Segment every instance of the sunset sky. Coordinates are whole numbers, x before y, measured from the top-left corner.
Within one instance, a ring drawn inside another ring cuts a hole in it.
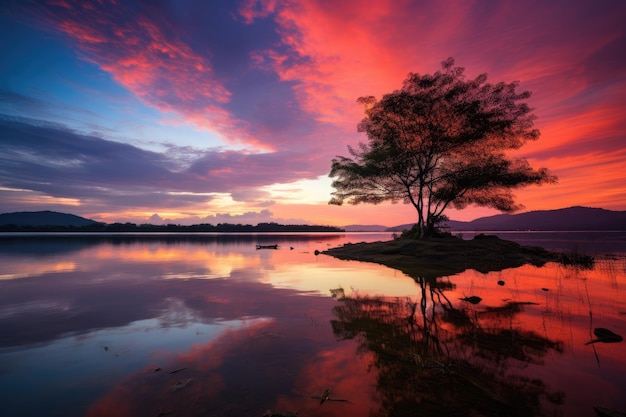
[[[541,137],[515,153],[528,159],[534,168],[547,167],[560,178],[558,184],[527,188],[515,194],[526,210],[554,209],[578,205],[626,211],[626,1],[610,0],[478,0],[472,1],[330,0],[149,0],[49,1],[3,0],[0,11],[0,212],[55,210],[106,222],[165,223],[308,223],[333,225],[364,224],[397,225],[416,221],[415,209],[406,205],[328,206],[331,190],[328,174],[333,156],[348,154],[346,147],[367,139],[355,130],[364,110],[355,100],[361,96],[381,96],[398,88],[409,72],[433,73],[451,56],[470,78],[486,72],[491,82],[520,80],[520,90],[529,90]],[[475,207],[447,213],[454,220],[468,220],[498,212]]]

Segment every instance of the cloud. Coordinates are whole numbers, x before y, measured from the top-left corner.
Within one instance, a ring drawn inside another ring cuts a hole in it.
[[[26,96],[4,88],[0,88],[0,106],[5,112],[9,108],[31,113],[41,112],[49,107],[42,101],[35,98]]]
[[[73,187],[79,187],[81,191],[72,196],[83,195],[86,186],[109,188],[114,187],[132,188],[139,187],[148,182],[176,182],[175,174],[167,170],[165,157],[154,152],[145,151],[129,145],[75,133],[59,125],[34,121],[28,122],[5,119],[0,119],[0,128],[3,145],[0,156],[1,160],[0,169],[4,185],[16,188],[30,189],[54,193],[57,188],[69,190]]]
[[[226,212],[219,212],[205,216],[193,215],[173,218],[155,213],[149,217],[131,216],[124,218],[124,222],[129,222],[137,224],[143,224],[145,223],[159,225],[175,224],[180,225],[187,225],[210,224],[214,225],[226,223],[233,224],[255,225],[263,223],[296,224],[296,225],[311,224],[311,221],[304,218],[299,218],[290,216],[282,217],[277,217],[274,212],[266,209],[262,209],[259,211],[250,211],[239,214],[234,214]],[[259,204],[258,207],[263,207],[263,204]]]
[[[501,1],[492,5],[461,5],[378,2],[370,7],[361,7],[363,3],[355,0],[342,3],[329,12],[322,2],[315,0],[282,3],[258,2],[255,9],[247,8],[249,20],[271,17],[277,22],[287,53],[272,49],[260,52],[256,62],[272,69],[284,80],[294,83],[300,105],[321,120],[346,125],[359,118],[347,104],[357,96],[371,94],[379,96],[398,87],[408,71],[432,72],[438,69],[440,61],[448,56],[457,57],[457,64],[468,68],[468,77],[487,71],[491,82],[521,80],[521,89],[535,91],[530,102],[539,118],[537,124],[543,134],[541,139],[522,148],[518,153],[561,173],[562,184],[576,172],[586,179],[587,198],[568,191],[559,201],[552,200],[552,207],[568,206],[583,199],[590,200],[609,184],[626,181],[624,170],[615,170],[611,155],[624,149],[625,122],[623,118],[626,81],[621,70],[626,64],[623,54],[619,53],[624,43],[625,31],[619,17],[626,11],[626,5],[619,3],[605,4],[603,8],[592,2],[565,3],[525,2]],[[542,188],[532,194],[529,206],[537,205],[546,191]],[[583,161],[594,158],[594,175]],[[598,171],[606,171],[602,183],[596,180]],[[572,170],[560,169],[577,163]]]
[[[228,178],[235,178],[239,185],[249,188],[276,183],[290,182],[298,178],[314,178],[318,168],[310,160],[307,154],[299,153],[288,150],[278,152],[255,154],[233,151],[208,151],[191,164],[188,171],[192,174],[208,177],[218,186],[224,181],[228,182]],[[224,189],[220,191],[228,191]]]
[[[267,206],[269,194],[258,188],[276,183],[288,183],[304,177],[314,178],[318,168],[308,160],[308,154],[300,154],[290,151],[258,154],[234,151],[209,150],[195,154],[195,159],[191,159],[190,149],[181,148],[180,153],[171,152],[171,147],[164,153],[144,150],[134,146],[79,133],[60,125],[24,119],[12,119],[0,117],[0,185],[6,190],[22,190],[58,198],[73,199],[98,206],[103,210],[109,205],[120,208],[153,211],[157,208],[161,210],[205,206],[220,194],[232,195],[236,201],[258,202],[260,206]]]
[[[355,101],[360,95],[380,96],[400,87],[408,72],[430,73],[439,69],[439,62],[451,55],[470,77],[486,72],[492,82],[521,80],[521,89],[534,91],[529,103],[534,108],[542,138],[519,151],[538,166],[547,166],[561,176],[560,188],[574,178],[587,177],[585,158],[597,158],[594,170],[609,172],[604,183],[589,184],[585,190],[598,189],[586,196],[567,195],[553,205],[560,206],[611,193],[603,189],[624,178],[623,170],[615,169],[609,155],[622,150],[626,127],[623,119],[626,90],[624,47],[626,35],[622,20],[626,3],[516,1],[504,0],[492,4],[428,2],[346,0],[332,5],[320,0],[281,1],[249,0],[238,2],[117,2],[107,0],[80,2],[43,1],[19,4],[29,23],[63,34],[82,59],[92,62],[147,105],[160,111],[163,123],[189,123],[218,133],[227,144],[223,149],[188,149],[171,145],[167,152],[151,152],[71,131],[63,127],[26,122],[21,133],[33,139],[4,151],[2,183],[45,195],[76,199],[102,209],[109,203],[130,208],[132,203],[148,212],[189,205],[189,213],[216,203],[217,194],[227,194],[238,203],[237,214],[271,206],[275,213],[280,200],[257,189],[327,174],[331,159],[364,138],[355,131],[363,111]],[[29,108],[31,117],[46,118],[42,101],[13,93],[7,87],[0,96],[16,112]],[[521,201],[531,208],[544,201],[530,193],[536,202]],[[231,150],[234,142],[247,150]]]
[[[274,74],[254,67],[251,63],[252,52],[279,43],[271,21],[250,25],[244,23],[233,6],[226,3],[192,4],[181,7],[164,3],[130,5],[107,0],[102,2],[90,1],[79,4],[49,1],[30,5],[26,13],[35,15],[52,30],[59,31],[69,37],[82,58],[95,64],[110,74],[115,81],[130,91],[145,104],[157,109],[164,114],[164,120],[172,119],[170,114],[199,128],[218,133],[227,142],[267,150],[275,150],[291,144],[294,137],[305,138],[314,135],[319,140],[324,138],[314,133],[315,121],[299,108],[295,99],[292,84],[283,82]]]
[[[0,114],[11,114],[19,117],[27,114],[32,117],[53,120],[62,120],[67,118],[64,113],[72,113],[84,117],[94,116],[94,114],[83,108],[73,106],[60,102],[50,102],[34,97],[19,93],[10,89],[0,87]]]
[[[149,10],[132,9],[127,3],[107,0],[99,2],[91,1],[79,3],[61,2],[40,2],[27,12],[35,14],[50,27],[67,35],[75,44],[81,56],[112,75],[114,80],[129,90],[145,103],[158,109],[162,112],[176,114],[199,127],[219,132],[229,132],[225,137],[233,141],[254,142],[242,129],[242,121],[235,119],[221,106],[230,100],[231,93],[220,78],[216,75],[209,57],[199,54],[175,34],[177,30],[167,24],[167,20],[162,17],[158,22],[150,18]]]
[[[92,269],[70,269],[58,271],[58,265],[51,265],[49,270],[57,278],[50,281],[48,275],[32,276],[28,279],[0,280],[0,325],[7,331],[0,334],[0,347],[48,343],[69,332],[83,336],[99,329],[123,326],[144,319],[166,319],[159,313],[174,307],[171,300],[178,300],[186,308],[193,311],[195,318],[204,323],[212,323],[218,320],[234,320],[240,318],[244,299],[249,316],[285,318],[291,317],[305,303],[311,302],[311,308],[330,303],[329,299],[315,301],[308,297],[295,297],[303,292],[287,289],[277,289],[260,281],[267,280],[265,268],[260,265],[259,255],[248,256],[243,263],[237,264],[237,258],[230,258],[219,251],[193,250],[168,247],[171,259],[180,264],[177,270],[201,279],[166,279],[172,275],[171,264],[165,265],[157,260],[154,253],[147,253],[141,248],[127,248],[123,256],[137,264],[127,269],[123,279],[98,279],[102,276],[119,277],[119,265],[106,255],[102,259],[92,258],[92,268],[97,268],[102,274],[94,274]],[[33,256],[42,263],[42,251],[36,254],[13,252],[19,269],[19,262],[29,263],[31,270]],[[39,250],[59,250],[59,243],[52,243],[54,247],[38,246]],[[78,251],[87,244],[83,241],[69,247]],[[127,285],[131,279],[141,280],[142,285]],[[111,300],[116,300],[118,308],[111,310]],[[248,240],[248,244],[253,247],[254,241]],[[77,280],[85,284],[77,287]],[[211,295],[199,298],[198,294]],[[218,265],[225,265],[221,271]],[[32,250],[27,243],[26,248]]]

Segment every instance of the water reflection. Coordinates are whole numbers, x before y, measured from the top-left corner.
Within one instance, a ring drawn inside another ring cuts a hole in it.
[[[619,253],[600,259],[593,270],[578,270],[549,264],[541,268],[529,266],[485,274],[469,271],[450,277],[413,279],[383,266],[337,260],[314,252],[351,241],[388,239],[388,235],[238,236],[115,236],[0,238],[0,353],[0,415],[94,416],[225,415],[260,416],[268,412],[308,416],[475,415],[592,415],[594,404],[626,410],[623,388],[626,384],[624,343],[588,343],[597,327],[626,336],[625,258]],[[255,250],[258,242],[280,245],[277,250]],[[331,398],[347,400],[320,402],[320,396],[329,387]]]
[[[606,325],[623,333],[626,329],[622,310],[624,306],[624,275],[615,264],[618,258],[600,260],[594,270],[560,267],[553,264],[545,268],[527,267],[487,274],[467,271],[450,279],[414,278],[419,287],[418,296],[401,298],[359,296],[343,297],[340,305],[334,308],[333,332],[340,338],[358,341],[361,352],[372,354],[379,373],[377,385],[383,400],[379,415],[495,415],[519,416],[558,415],[591,415],[593,405],[611,402],[619,404],[617,408],[624,410],[623,387],[626,382],[626,356],[623,349],[604,347],[600,355],[591,342],[620,343],[624,338],[607,329],[594,327],[594,322]],[[599,369],[591,370],[589,356],[591,348]]]
[[[435,287],[423,281],[421,297],[417,300],[387,300],[380,298],[360,297],[343,299],[342,305],[335,308],[337,320],[333,321],[333,331],[341,338],[358,339],[362,349],[373,352],[378,373],[378,390],[383,399],[380,415],[417,415],[430,416],[453,415],[502,415],[515,416],[544,415],[540,407],[542,397],[557,404],[562,403],[564,394],[560,392],[550,392],[543,381],[537,378],[530,379],[516,373],[511,358],[518,362],[541,363],[543,358],[551,350],[562,352],[562,344],[541,336],[534,332],[501,325],[496,318],[501,315],[509,318],[519,312],[519,304],[509,304],[480,317],[475,307],[456,307]]]

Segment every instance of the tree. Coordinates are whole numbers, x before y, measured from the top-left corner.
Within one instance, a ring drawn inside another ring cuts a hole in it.
[[[377,100],[373,96],[360,97],[357,101],[365,105],[365,118],[358,124],[358,131],[367,133],[368,143],[360,142],[357,148],[347,147],[351,157],[338,156],[333,159],[330,174],[334,190],[329,204],[381,203],[385,201],[411,203],[417,211],[416,235],[420,238],[431,236],[439,223],[447,219],[443,211],[450,207],[462,209],[471,204],[494,208],[504,212],[513,212],[523,207],[515,203],[512,190],[529,185],[555,182],[556,178],[544,168],[535,171],[524,158],[512,159],[504,151],[521,148],[527,141],[539,139],[539,131],[533,128],[534,116],[531,108],[523,101],[530,97],[530,92],[515,92],[520,82],[489,84],[485,73],[473,79],[466,79],[463,68],[454,66],[454,59],[450,58],[442,63],[442,71],[423,75],[410,73],[400,89]]]

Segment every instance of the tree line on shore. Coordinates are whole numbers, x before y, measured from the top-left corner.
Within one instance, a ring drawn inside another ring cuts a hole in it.
[[[208,224],[184,225],[170,224],[164,225],[124,223],[105,223],[96,222],[82,226],[38,225],[18,225],[12,224],[0,225],[0,232],[121,232],[193,232],[242,233],[285,232],[344,232],[342,228],[331,226],[309,225],[304,224],[300,225],[285,225],[271,222],[269,223],[260,223],[256,225],[242,224],[235,224],[221,223],[216,225]]]

